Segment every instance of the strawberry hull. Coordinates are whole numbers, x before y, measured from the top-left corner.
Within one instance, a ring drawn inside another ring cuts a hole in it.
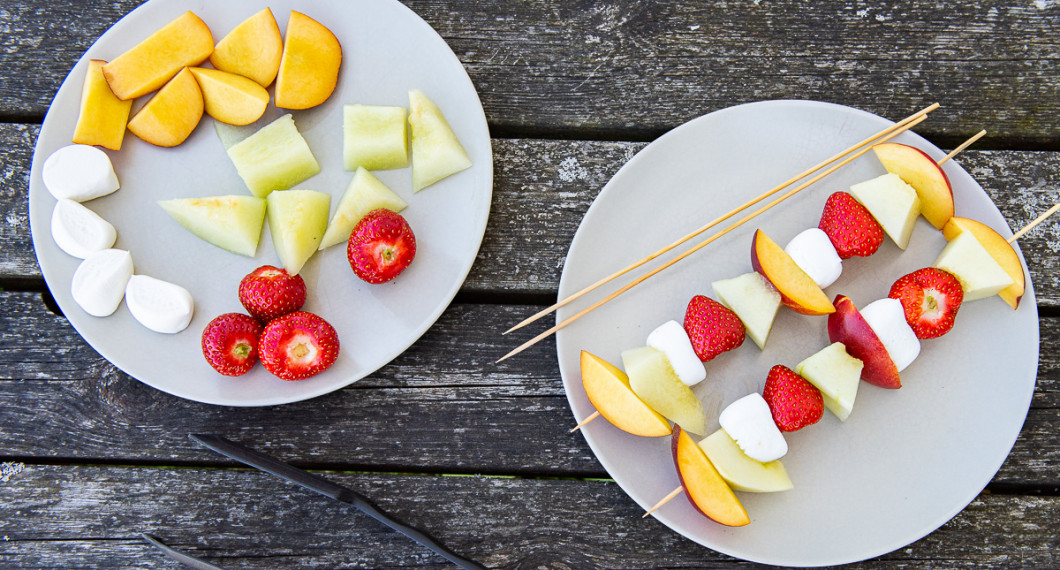
[[[896,390],[902,386],[898,370],[883,344],[851,300],[843,295],[837,295],[834,302],[836,312],[828,316],[828,333],[831,342],[841,342],[846,348],[848,354],[862,361],[864,365],[861,375],[863,380],[879,387]]]

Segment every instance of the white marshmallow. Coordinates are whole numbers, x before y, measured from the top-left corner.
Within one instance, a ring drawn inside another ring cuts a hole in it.
[[[647,345],[660,351],[665,354],[679,379],[685,384],[689,386],[697,384],[706,378],[705,368],[697,355],[683,326],[676,321],[671,320],[658,327],[649,334],[647,340]]]
[[[760,393],[754,392],[733,402],[722,411],[719,417],[719,423],[728,435],[735,441],[747,456],[761,462],[773,461],[784,456],[788,448],[783,435],[775,423],[768,405]]]
[[[892,298],[884,298],[873,302],[860,309],[861,314],[880,340],[899,371],[904,369],[913,362],[920,352],[921,347],[920,342],[915,333],[906,321],[904,311],[900,301]]]
[[[814,280],[817,285],[823,289],[834,283],[840,276],[842,272],[842,260],[825,232],[818,228],[810,228],[796,235],[785,247],[785,251],[795,262],[798,266]]]
[[[125,289],[125,301],[133,317],[148,329],[159,333],[172,334],[184,330],[190,322],[193,314],[194,301],[190,293],[184,288],[175,284],[144,275],[133,275],[129,279]]]
[[[105,249],[94,253],[81,262],[72,278],[71,291],[73,298],[88,314],[99,317],[109,316],[116,310],[124,296],[126,284],[133,273],[133,261],[128,251],[117,249]]]
[[[112,193],[119,188],[119,183],[108,155],[94,146],[75,144],[60,148],[48,157],[42,169],[42,180],[49,191],[56,199],[68,199],[78,202],[83,202]]]
[[[51,233],[56,244],[65,252],[72,256],[83,259],[95,252],[109,248],[116,242],[116,231],[114,226],[91,210],[77,202],[67,199],[60,199],[53,210],[51,221]]]

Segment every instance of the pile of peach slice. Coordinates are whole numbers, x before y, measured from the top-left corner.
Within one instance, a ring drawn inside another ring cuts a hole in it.
[[[733,490],[762,492],[791,489],[790,480],[779,461],[760,462],[743,455],[730,437],[719,437],[717,432],[697,444],[683,425],[672,416],[665,417],[642,400],[624,371],[585,350],[581,354],[581,376],[587,396],[597,411],[616,427],[634,435],[649,437],[671,436],[674,460],[684,492],[696,509],[717,522],[732,526],[748,525],[749,519]],[[828,315],[829,335],[834,344],[807,359],[795,369],[821,391],[827,408],[843,421],[850,414],[859,378],[883,388],[900,388],[900,370],[877,333],[849,298],[839,294],[833,301],[784,249],[759,230],[752,239],[752,267],[775,289],[784,305],[804,315]],[[896,174],[915,191],[913,219],[922,213],[934,227],[941,229],[948,242],[934,265],[955,275],[968,299],[982,298],[996,294],[1013,308],[1017,308],[1025,287],[1025,275],[1018,254],[1008,241],[992,228],[975,220],[954,216],[953,195],[949,180],[936,162],[917,148],[895,143],[885,143],[873,149],[890,174]],[[836,371],[848,361],[858,365],[841,374]],[[899,212],[895,218],[906,218],[910,212]],[[737,309],[737,315],[747,324],[746,316]]]

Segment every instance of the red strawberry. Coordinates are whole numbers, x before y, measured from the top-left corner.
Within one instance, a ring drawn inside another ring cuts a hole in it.
[[[299,380],[315,375],[328,369],[336,360],[339,350],[339,342],[334,329],[326,320],[312,313],[299,311],[277,318],[266,325],[259,341],[258,350],[263,365],[271,373],[285,380]]]
[[[722,353],[740,346],[745,338],[745,329],[739,318],[734,312],[711,298],[701,295],[696,295],[690,301],[687,307],[684,322],[684,328],[698,357],[705,362],[710,360]]]
[[[217,317],[208,323],[202,334],[201,340],[202,352],[208,363],[219,373],[228,376],[238,376],[247,373],[258,360],[258,352],[257,348],[263,325],[249,315],[238,313],[227,313]]]
[[[401,215],[386,209],[376,209],[364,216],[352,232],[348,242],[347,254],[350,265],[359,278],[369,283],[382,283],[393,279],[406,269],[416,254],[416,241],[411,227]]]
[[[903,307],[906,320],[919,339],[935,338],[944,335],[953,327],[955,317],[963,300],[963,290],[957,278],[944,270],[929,267],[917,270],[898,279],[891,287],[889,297],[899,300]]]
[[[260,267],[244,277],[239,284],[238,291],[239,300],[249,313],[264,324],[280,316],[299,310],[306,300],[306,285],[300,275],[290,276],[286,270],[268,265]]]
[[[850,194],[845,192],[834,192],[826,201],[818,227],[827,234],[842,260],[855,256],[867,257],[875,253],[883,242],[884,234],[882,228],[869,211]]]
[[[822,394],[814,385],[785,366],[777,365],[769,370],[763,392],[763,397],[769,405],[774,421],[780,430],[787,432],[795,431],[818,422],[822,417],[824,408]]]

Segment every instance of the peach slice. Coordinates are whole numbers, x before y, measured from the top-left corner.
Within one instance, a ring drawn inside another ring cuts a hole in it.
[[[309,17],[297,11],[291,11],[286,31],[281,60],[275,86],[275,103],[278,108],[293,109],[306,109],[319,105],[328,99],[336,87],[341,60],[341,47],[333,33],[326,27]]]
[[[189,68],[201,88],[206,113],[218,121],[237,126],[250,124],[262,116],[269,102],[269,95],[265,88],[247,77],[223,71],[213,69],[193,67]]]
[[[951,184],[942,168],[928,155],[919,149],[900,143],[888,142],[873,146],[874,152],[887,171],[896,174],[915,189],[921,202],[921,213],[935,228],[941,230],[954,213],[954,204]]]
[[[283,39],[273,14],[268,6],[242,22],[226,35],[215,47],[209,59],[211,63],[216,69],[233,73],[249,78],[263,87],[270,86],[278,73],[283,47]]]
[[[631,434],[646,437],[659,437],[672,434],[670,424],[663,416],[653,410],[631,390],[628,376],[618,368],[601,358],[583,350],[580,357],[583,386],[590,401],[600,414],[616,427]]]
[[[1009,242],[992,228],[972,219],[960,217],[951,217],[943,229],[944,236],[949,242],[965,231],[970,231],[990,254],[1012,279],[1014,283],[999,292],[999,296],[1014,309],[1017,309],[1024,293],[1026,284],[1025,274],[1018,255]]]
[[[828,319],[829,341],[842,343],[850,355],[864,362],[860,378],[881,388],[895,389],[902,387],[898,369],[880,339],[857,309],[852,300],[843,295],[837,295],[834,302],[836,310]]]
[[[821,315],[833,313],[836,309],[823,291],[795,262],[781,247],[761,230],[756,230],[752,243],[751,260],[753,269],[761,274],[779,291],[783,303],[796,312],[811,315]]]
[[[206,60],[213,50],[213,40],[210,30],[202,20],[189,10],[154,33],[139,44],[103,66],[103,72],[111,89],[118,98],[124,100],[135,98],[156,90],[165,84],[185,67],[196,65]]]
[[[750,521],[747,512],[734,493],[707,456],[703,449],[680,426],[674,425],[672,433],[671,448],[681,483],[690,502],[696,510],[715,521],[728,526],[746,526]]]
[[[179,145],[190,135],[201,119],[204,108],[202,93],[198,84],[188,68],[184,68],[149,100],[129,121],[128,129],[141,139],[157,146],[170,147]]]
[[[127,124],[132,102],[119,100],[111,90],[102,72],[102,67],[107,63],[102,60],[90,60],[82,90],[79,116],[74,131],[72,142],[82,144],[102,146],[115,151],[120,150]]]

